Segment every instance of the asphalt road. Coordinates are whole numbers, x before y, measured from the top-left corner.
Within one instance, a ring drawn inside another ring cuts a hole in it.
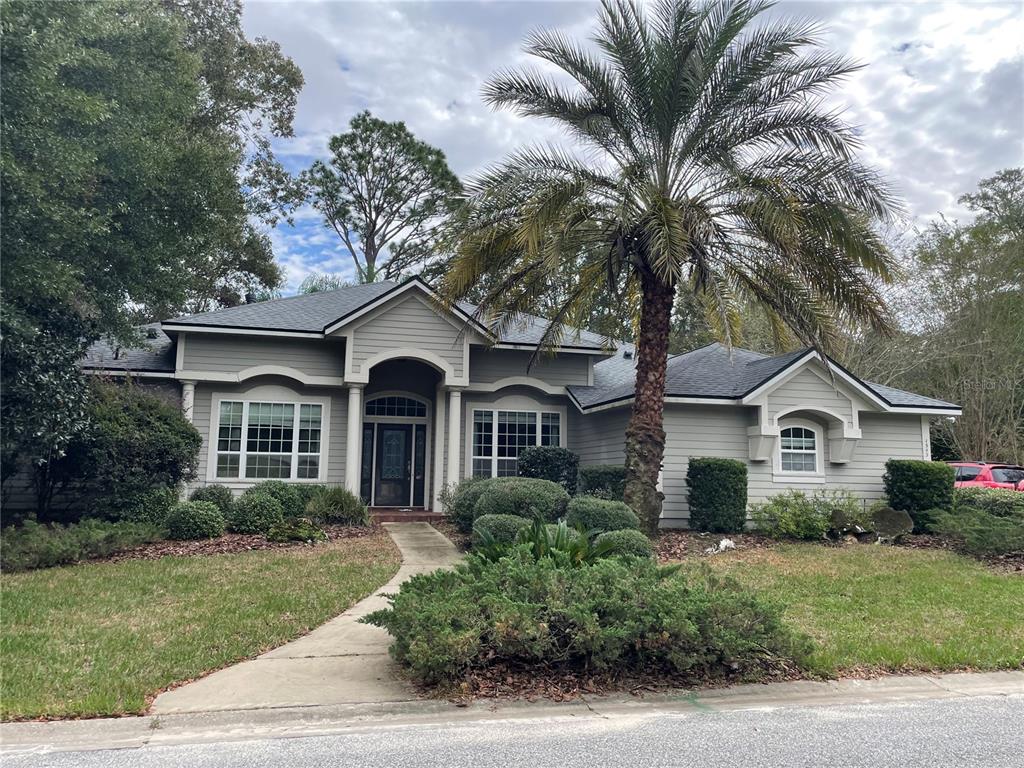
[[[200,768],[261,768],[273,766],[312,768],[439,766],[477,768],[516,766],[575,768],[607,766],[683,766],[699,768],[793,767],[824,768],[949,767],[1024,768],[1024,696],[966,699],[681,714],[652,711],[640,713],[520,720],[498,720],[402,726],[362,726],[340,735],[149,747],[119,750],[4,756],[3,768],[171,768],[178,765]]]

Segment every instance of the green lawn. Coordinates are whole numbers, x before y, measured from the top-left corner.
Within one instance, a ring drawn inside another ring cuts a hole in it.
[[[0,713],[4,719],[44,716],[88,716],[143,712],[156,692],[174,683],[188,680],[276,646],[311,629],[339,613],[386,582],[397,571],[400,553],[383,531],[367,538],[340,540],[318,548],[259,551],[241,554],[82,565],[2,576]]]
[[[787,544],[771,550],[739,551],[710,558],[712,567],[783,603],[788,618],[818,641],[819,649],[815,661],[820,670],[829,674],[887,671],[1021,668],[1024,664],[1024,576],[998,573],[977,562],[945,552],[878,546],[832,548],[810,544]]]

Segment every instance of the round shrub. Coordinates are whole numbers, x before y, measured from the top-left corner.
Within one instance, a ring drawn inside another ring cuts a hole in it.
[[[328,486],[323,484],[307,483],[301,483],[292,486],[300,498],[303,510],[305,511],[310,501],[320,494],[328,490]]]
[[[418,576],[403,583],[389,608],[369,614],[363,621],[386,629],[393,638],[391,654],[419,682],[453,684],[475,671],[512,664],[521,667],[544,667],[549,673],[600,672],[660,674],[680,682],[761,675],[774,666],[802,668],[808,661],[811,643],[784,624],[780,608],[725,578],[666,571],[649,558],[625,562],[616,557],[597,560],[594,564],[567,569],[551,558],[534,559],[525,545],[494,561],[473,555],[454,569]]]
[[[349,525],[369,525],[369,512],[367,507],[361,499],[344,487],[338,486],[329,488],[314,496],[307,505],[306,512],[312,519],[322,523]]]
[[[569,499],[568,493],[558,484],[547,480],[515,477],[491,479],[479,497],[474,508],[474,519],[486,515],[500,514],[514,515],[551,522],[557,521],[565,512]]]
[[[611,545],[610,556],[632,556],[644,558],[652,558],[654,554],[653,546],[649,538],[639,530],[628,529],[610,531],[600,534],[595,541],[596,546]]]
[[[602,532],[641,528],[638,517],[624,502],[602,499],[591,496],[577,496],[568,503],[566,521],[574,528],[581,527],[585,530],[596,530]]]
[[[483,492],[495,482],[496,478],[467,478],[454,487],[450,492],[443,495],[448,496],[444,506],[446,517],[463,533],[471,533],[475,514],[475,506]]]
[[[151,524],[162,528],[170,511],[179,501],[180,494],[178,487],[157,487],[146,492],[123,510],[121,516],[125,521]]]
[[[538,446],[524,449],[519,455],[517,465],[518,475],[522,477],[543,479],[555,482],[562,486],[570,496],[576,494],[579,468],[579,457],[569,449],[558,447]]]
[[[626,473],[625,467],[621,465],[593,465],[579,468],[579,484],[578,491],[583,494],[605,499],[621,501],[624,496]]]
[[[273,497],[280,503],[282,512],[286,517],[301,516],[305,511],[305,506],[302,497],[296,486],[279,480],[268,480],[257,484],[246,491],[243,495],[259,493],[268,494]]]
[[[473,544],[479,544],[485,535],[493,539],[496,544],[510,544],[515,542],[520,531],[530,527],[531,523],[529,519],[513,515],[494,514],[481,516],[475,520],[473,527]]]
[[[743,462],[733,459],[696,457],[690,459],[686,482],[689,490],[688,499],[690,514],[690,527],[696,530],[718,533],[737,533],[743,530],[746,518],[747,498],[747,469]]]
[[[225,520],[219,509],[211,502],[196,502],[190,501],[180,503],[174,506],[169,513],[165,523],[167,527],[169,538],[177,540],[189,540],[220,537],[223,533],[225,526]]]
[[[230,531],[241,534],[266,534],[276,525],[283,521],[284,517],[282,506],[278,500],[269,493],[259,492],[245,492],[232,506],[227,517],[227,526]]]
[[[234,498],[230,489],[223,485],[215,484],[211,484],[195,489],[190,495],[189,499],[192,501],[210,502],[216,505],[223,515],[227,516],[234,502]]]
[[[918,519],[917,514],[933,509],[950,510],[953,506],[955,474],[954,468],[944,463],[931,461],[890,459],[886,464],[886,470],[883,476],[883,482],[890,506],[894,509],[908,512],[914,520],[915,532],[923,532],[930,520]]]

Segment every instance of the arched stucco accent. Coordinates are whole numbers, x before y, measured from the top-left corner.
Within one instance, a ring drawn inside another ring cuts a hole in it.
[[[279,376],[289,378],[309,386],[340,386],[343,382],[342,377],[334,377],[310,375],[292,367],[276,365],[262,365],[250,367],[239,371],[234,375],[239,383],[259,376]]]
[[[449,385],[465,384],[464,379],[457,376],[453,367],[445,360],[430,350],[403,347],[383,350],[362,362],[359,373],[354,372],[348,377],[350,381],[358,383],[369,383],[369,374],[374,366],[386,361],[396,359],[413,359],[432,366],[444,375],[443,383]]]
[[[539,379],[528,376],[509,376],[493,382],[471,384],[467,391],[478,392],[496,392],[507,387],[521,386],[535,389],[550,395],[566,395],[566,390],[565,386],[552,385]]]

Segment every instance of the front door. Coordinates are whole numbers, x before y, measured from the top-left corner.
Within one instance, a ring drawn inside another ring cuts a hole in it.
[[[377,425],[375,487],[374,502],[376,506],[389,507],[404,506],[410,504],[410,496],[412,472],[412,425],[381,423]]]

